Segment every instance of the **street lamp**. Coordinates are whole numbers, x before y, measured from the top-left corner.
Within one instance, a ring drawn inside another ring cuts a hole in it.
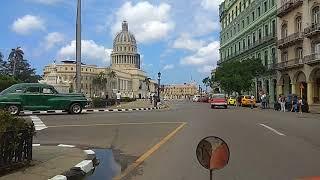
[[[159,72],[158,75],[158,98],[160,98],[160,84],[161,76],[161,72]]]
[[[76,89],[78,93],[81,93],[81,0],[77,0],[77,11],[76,28]]]

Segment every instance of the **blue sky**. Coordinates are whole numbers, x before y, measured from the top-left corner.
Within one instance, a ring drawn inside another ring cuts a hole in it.
[[[138,50],[142,57],[142,68],[148,73],[151,78],[156,78],[157,72],[161,71],[163,82],[168,83],[181,83],[190,82],[191,78],[199,82],[210,74],[210,70],[215,67],[219,56],[219,35],[218,6],[221,0],[158,0],[146,1],[134,0],[130,1],[124,0],[82,0],[82,59],[84,63],[105,66],[111,64],[109,55],[112,49],[112,44],[115,33],[120,30],[122,21],[127,20],[129,24],[129,30],[135,35],[138,42]],[[0,51],[7,57],[11,49],[20,45],[25,52],[25,56],[40,75],[43,67],[55,60],[74,59],[75,49],[75,32],[76,0],[3,0],[0,7],[1,14],[0,19]]]

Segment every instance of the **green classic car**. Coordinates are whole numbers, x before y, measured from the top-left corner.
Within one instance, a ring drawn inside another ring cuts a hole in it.
[[[52,110],[65,110],[72,114],[80,114],[87,103],[86,97],[82,94],[71,93],[69,94],[64,94],[58,93],[54,87],[50,85],[37,83],[20,83],[12,86],[4,90],[0,94],[0,109],[4,109],[8,111],[14,115],[18,115],[22,111],[27,110],[31,111]]]

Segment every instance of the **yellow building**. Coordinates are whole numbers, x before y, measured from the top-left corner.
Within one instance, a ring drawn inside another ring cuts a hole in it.
[[[278,62],[275,67],[277,70],[277,84],[278,94],[295,94],[307,100],[309,104],[319,103],[320,91],[320,0],[277,0],[278,9],[277,13],[278,19],[277,23],[278,39]]]
[[[113,50],[111,54],[111,67],[98,67],[95,65],[88,65],[82,64],[81,69],[81,86],[82,92],[91,97],[94,96],[99,96],[104,97],[107,95],[112,98],[117,91],[121,91],[122,97],[143,98],[148,98],[151,92],[156,92],[156,82],[148,78],[146,73],[140,68],[141,66],[140,56],[137,50],[136,38],[129,31],[128,24],[125,20],[122,24],[122,29],[116,36],[113,42]],[[64,84],[68,84],[71,91],[75,90],[75,85],[76,65],[74,61],[63,61],[59,64],[54,63],[44,67],[44,78],[43,83],[52,83],[53,78],[58,80]],[[94,80],[102,71],[107,81],[103,84],[98,86],[94,83]],[[57,78],[51,75],[54,74]],[[55,81],[54,85],[57,85]]]
[[[162,96],[167,99],[186,99],[190,97],[191,98],[198,93],[196,84],[190,83],[192,84],[184,84],[168,85],[164,85],[162,92]]]

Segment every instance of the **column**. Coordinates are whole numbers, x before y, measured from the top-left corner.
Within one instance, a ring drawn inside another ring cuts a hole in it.
[[[292,83],[291,86],[291,90],[292,94],[297,94],[297,91],[296,92],[297,87],[296,89],[297,85],[294,83]],[[299,95],[300,93],[301,92],[298,93]]]
[[[283,94],[283,89],[282,84],[277,84],[277,98],[278,96]]]
[[[314,103],[313,100],[313,94],[314,86],[314,82],[308,82],[307,85],[307,101],[309,105],[312,105]]]
[[[275,97],[274,87],[274,83],[273,79],[269,79],[269,99],[271,104],[274,104],[275,102],[274,95]]]

